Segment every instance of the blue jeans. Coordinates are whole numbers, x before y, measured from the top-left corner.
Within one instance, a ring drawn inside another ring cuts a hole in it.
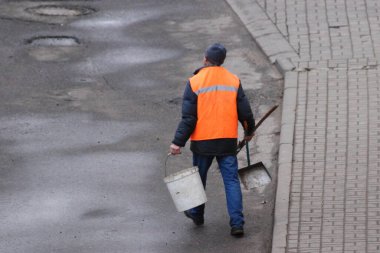
[[[230,227],[240,227],[244,225],[243,207],[242,200],[242,195],[238,173],[238,166],[237,157],[234,155],[221,156],[214,156],[202,155],[193,153],[193,165],[198,167],[202,182],[206,189],[207,173],[211,165],[214,158],[215,157],[218,163],[220,169],[224,184],[227,203],[227,207],[230,218]],[[204,215],[205,205],[204,204],[189,210],[192,215],[199,217]]]

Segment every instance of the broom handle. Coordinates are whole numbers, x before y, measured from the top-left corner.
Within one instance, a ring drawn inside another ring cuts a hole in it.
[[[277,109],[278,105],[276,105],[272,107],[259,121],[256,125],[253,132],[253,134],[264,121],[265,119],[269,117],[271,113]],[[244,146],[244,144],[245,146],[248,142],[244,140],[240,141],[239,140],[237,151],[236,153],[239,153]]]
[[[246,141],[246,148],[247,158],[248,166],[250,166],[250,162],[249,147],[249,143],[250,142]]]
[[[256,131],[259,126],[264,122],[264,119],[265,121],[267,117],[268,118],[273,111],[277,109],[278,105],[276,105],[272,107],[260,120],[255,127],[254,131]]]

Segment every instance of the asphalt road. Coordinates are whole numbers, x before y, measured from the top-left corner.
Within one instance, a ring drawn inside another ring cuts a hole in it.
[[[206,207],[205,226],[196,228],[182,213],[177,213],[163,181],[163,162],[180,117],[181,98],[186,80],[201,63],[204,49],[212,42],[224,43],[228,50],[225,66],[240,76],[258,119],[270,106],[281,101],[282,78],[256,47],[253,40],[226,3],[216,0],[204,1],[188,0],[100,1],[4,1],[0,2],[0,72],[0,253],[105,252],[270,252],[279,121],[279,113],[274,114],[257,137],[255,147],[256,159],[266,159],[274,180],[267,188],[244,190],[246,225],[246,237],[239,239],[230,236],[222,182],[216,166],[210,171],[207,192],[209,200]],[[169,160],[168,171],[191,166],[191,153],[186,149],[183,155]],[[54,4],[66,6],[68,10],[50,6]],[[81,11],[88,11],[87,15],[75,16]]]

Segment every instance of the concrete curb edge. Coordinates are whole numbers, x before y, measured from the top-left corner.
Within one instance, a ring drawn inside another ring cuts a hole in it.
[[[293,149],[293,143],[295,120],[298,77],[298,72],[291,72],[296,69],[296,64],[300,61],[299,57],[295,51],[262,9],[255,0],[225,0],[238,16],[261,49],[269,59],[280,71],[284,76],[284,88],[283,105],[278,165],[278,177],[276,196],[273,233],[272,248],[272,253],[285,253],[286,250],[287,230],[289,219],[290,190],[291,184]]]
[[[257,2],[254,0],[226,0],[226,1],[241,20],[246,28],[252,36],[266,56],[267,56],[271,63],[275,64],[282,73],[285,74],[285,72],[291,71],[295,69],[295,63],[299,61],[299,56],[280,32]]]

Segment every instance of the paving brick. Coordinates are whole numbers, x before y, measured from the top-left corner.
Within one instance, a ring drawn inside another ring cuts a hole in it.
[[[276,48],[292,48],[300,57],[287,56],[297,68],[293,75],[287,75],[285,83],[291,90],[287,90],[286,101],[292,96],[296,104],[295,108],[284,104],[283,124],[294,124],[294,131],[291,138],[282,139],[289,145],[293,145],[288,214],[288,225],[283,227],[286,231],[287,236],[286,247],[282,242],[274,242],[280,245],[274,253],[295,252],[380,252],[380,84],[380,69],[378,65],[380,58],[380,1],[374,0],[256,0],[269,18],[270,24],[276,26],[278,34],[268,30],[268,20],[252,17],[250,25],[256,28],[259,38],[255,38],[263,47],[265,52],[275,52]],[[289,161],[281,157],[290,153],[283,151],[280,155],[280,161]],[[288,44],[283,46],[284,37]],[[276,40],[281,33],[282,40]]]

